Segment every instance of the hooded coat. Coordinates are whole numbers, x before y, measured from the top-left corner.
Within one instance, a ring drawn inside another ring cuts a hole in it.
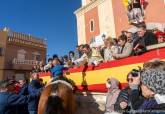
[[[119,85],[119,81],[114,78],[110,78],[110,83],[109,81],[110,85],[110,88],[108,88],[108,94],[107,92],[106,102],[105,111],[108,112],[113,112],[114,110],[114,105],[116,102],[118,96],[120,92]]]

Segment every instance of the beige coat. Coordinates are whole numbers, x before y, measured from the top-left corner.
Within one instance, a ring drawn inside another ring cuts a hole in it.
[[[133,45],[134,44],[130,43],[127,42],[124,47],[122,53],[118,54],[115,54],[115,58],[118,59],[124,58],[130,56],[133,50]]]

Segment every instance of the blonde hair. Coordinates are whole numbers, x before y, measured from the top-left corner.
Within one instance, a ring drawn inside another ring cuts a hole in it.
[[[114,45],[114,41],[112,37],[110,37],[110,36],[106,38],[106,42],[108,42],[112,45]]]

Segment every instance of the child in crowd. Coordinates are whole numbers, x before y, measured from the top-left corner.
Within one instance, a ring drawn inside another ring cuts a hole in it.
[[[63,76],[63,72],[64,66],[60,64],[60,62],[58,58],[54,58],[53,61],[53,66],[51,70],[52,76],[52,78],[57,79],[58,78],[62,78]]]

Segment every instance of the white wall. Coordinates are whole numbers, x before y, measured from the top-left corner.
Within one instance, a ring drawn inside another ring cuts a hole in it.
[[[86,40],[85,29],[85,19],[84,15],[78,15],[77,18],[77,27],[78,41],[78,45],[82,44],[86,44]]]
[[[107,33],[107,35],[112,37],[116,37],[115,28],[114,18],[113,13],[112,4],[112,0],[103,0],[105,1],[101,3],[98,8],[99,19],[100,33]]]
[[[82,4],[82,6],[85,6],[86,4],[86,0],[81,0]]]

